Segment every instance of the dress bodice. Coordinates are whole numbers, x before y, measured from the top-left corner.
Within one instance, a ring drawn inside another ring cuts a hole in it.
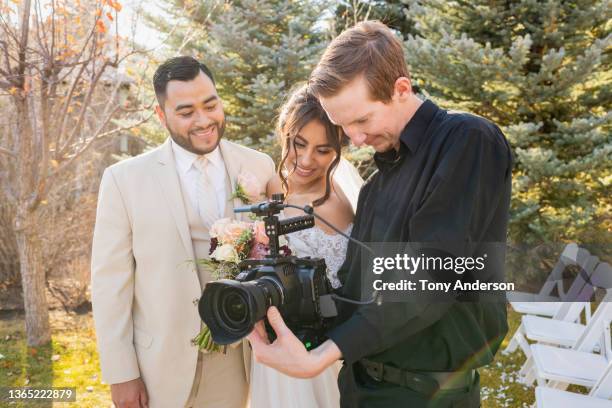
[[[286,236],[289,246],[293,252],[293,255],[300,257],[310,256],[324,259],[327,267],[327,276],[333,288],[336,289],[341,286],[337,273],[345,259],[348,242],[347,238],[339,234],[328,234],[318,227],[315,227],[291,233]],[[343,232],[348,236],[351,232],[354,224],[351,223]]]

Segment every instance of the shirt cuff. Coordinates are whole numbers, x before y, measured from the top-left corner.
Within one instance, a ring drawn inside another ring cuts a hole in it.
[[[380,329],[373,325],[360,314],[355,314],[348,320],[328,332],[327,336],[335,343],[342,353],[342,357],[347,364],[353,364],[362,358],[375,353],[383,347],[380,337]]]

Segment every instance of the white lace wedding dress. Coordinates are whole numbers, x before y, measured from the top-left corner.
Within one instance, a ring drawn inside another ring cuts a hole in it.
[[[303,379],[293,378],[252,360],[250,383],[250,408],[330,408],[339,407],[339,392],[337,384],[338,373],[342,362],[337,362],[328,368],[316,377],[309,379]],[[336,274],[344,261],[348,242],[346,238],[339,234],[328,234],[319,228],[315,227],[287,235],[287,239],[294,255],[300,257],[307,256],[323,258],[327,266],[327,275],[333,287],[337,288],[341,285]],[[357,195],[363,181],[359,176],[355,168],[343,159],[333,178],[342,189],[354,208],[357,200]],[[352,222],[343,232],[349,236],[353,226]]]

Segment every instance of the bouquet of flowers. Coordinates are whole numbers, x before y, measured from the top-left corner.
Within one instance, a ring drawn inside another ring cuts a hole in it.
[[[210,253],[210,259],[200,259],[196,262],[207,267],[212,271],[214,279],[234,279],[240,271],[238,264],[245,259],[263,259],[269,252],[269,239],[266,234],[264,222],[260,220],[249,222],[239,221],[228,218],[224,218],[215,222],[210,229],[211,242]],[[208,352],[219,351],[224,349],[212,341],[210,330],[205,326],[194,339],[194,343],[198,345],[200,349]],[[281,249],[285,255],[290,255],[290,250],[284,242]]]

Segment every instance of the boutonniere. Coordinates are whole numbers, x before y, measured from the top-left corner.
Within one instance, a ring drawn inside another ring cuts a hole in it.
[[[238,198],[245,204],[251,204],[260,201],[265,192],[263,187],[255,175],[247,171],[241,171],[236,179],[235,185],[235,189],[230,199]]]

